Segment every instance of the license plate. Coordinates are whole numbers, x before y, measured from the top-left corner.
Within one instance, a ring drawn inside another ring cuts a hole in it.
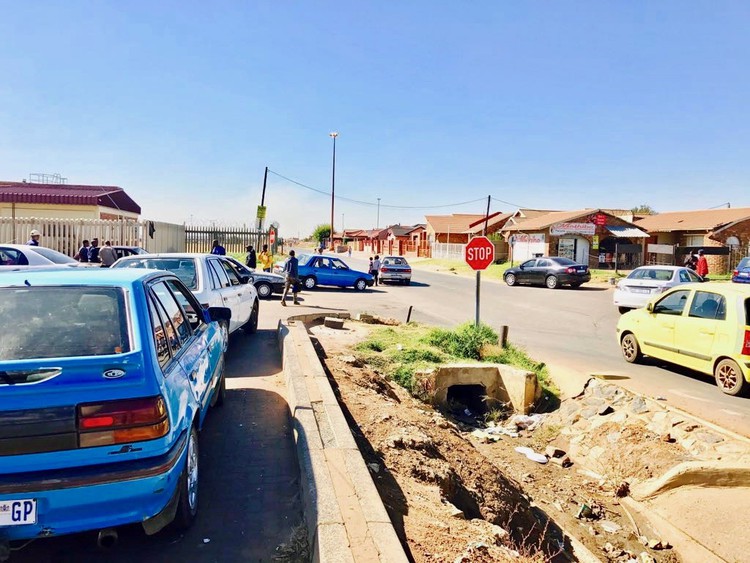
[[[37,520],[37,503],[35,499],[23,499],[19,500],[0,500],[0,527],[7,526],[15,526],[20,525],[35,524]]]
[[[638,293],[647,294],[651,292],[651,290],[650,289],[638,288],[632,288],[631,292]]]

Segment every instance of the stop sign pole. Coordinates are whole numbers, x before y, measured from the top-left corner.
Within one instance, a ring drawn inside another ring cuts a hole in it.
[[[475,323],[479,327],[480,317],[480,295],[481,271],[485,269],[494,262],[495,254],[494,244],[485,236],[479,236],[470,240],[465,248],[465,261],[472,269],[476,270],[476,294]]]

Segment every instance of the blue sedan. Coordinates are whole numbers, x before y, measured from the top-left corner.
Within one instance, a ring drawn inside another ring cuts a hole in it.
[[[737,266],[733,271],[731,281],[737,283],[750,283],[750,257],[746,257],[741,260]]]
[[[171,522],[177,528],[189,527],[198,510],[198,434],[210,406],[223,403],[225,395],[224,358],[227,343],[217,321],[228,320],[232,312],[222,307],[204,309],[177,277],[169,272],[138,269],[10,271],[0,277],[0,554],[8,552],[10,542],[94,530],[111,537],[111,527],[140,522],[147,534],[153,534]]]
[[[309,255],[303,254],[298,257],[299,277],[304,287],[309,290],[314,289],[317,285],[347,287],[353,287],[360,292],[374,284],[374,279],[371,274],[350,269],[340,258],[323,255]]]

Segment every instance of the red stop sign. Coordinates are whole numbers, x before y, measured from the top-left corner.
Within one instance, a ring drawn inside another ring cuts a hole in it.
[[[274,229],[270,229],[272,230],[269,230],[269,242],[272,246],[275,242],[276,238],[276,234]]]
[[[495,252],[494,244],[486,237],[480,236],[474,238],[469,241],[465,248],[465,261],[473,270],[484,270],[494,262]]]

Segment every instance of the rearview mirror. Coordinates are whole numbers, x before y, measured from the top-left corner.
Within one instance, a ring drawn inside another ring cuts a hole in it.
[[[222,320],[229,321],[231,320],[232,313],[230,308],[224,307],[209,307],[208,312],[209,322],[222,321]]]
[[[242,284],[247,284],[252,278],[251,276],[247,275],[239,275],[239,279]]]
[[[653,305],[652,303],[648,303],[646,306],[646,310],[650,313],[653,313]]]

